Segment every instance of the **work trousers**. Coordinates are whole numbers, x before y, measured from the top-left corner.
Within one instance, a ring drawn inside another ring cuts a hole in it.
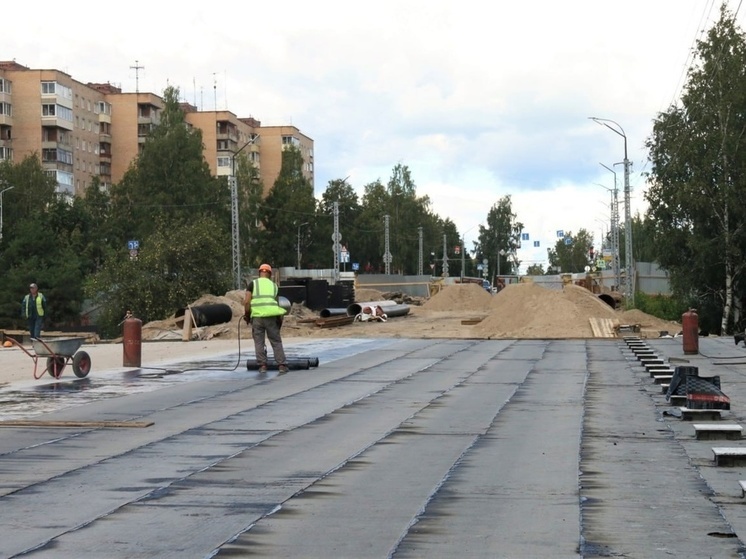
[[[28,327],[31,338],[40,338],[43,324],[44,318],[43,316],[34,316],[28,318]]]
[[[275,360],[278,365],[287,365],[286,358],[282,342],[278,317],[254,317],[252,320],[252,335],[255,348],[256,360],[259,365],[267,365],[267,358],[266,339],[268,339],[272,348]]]

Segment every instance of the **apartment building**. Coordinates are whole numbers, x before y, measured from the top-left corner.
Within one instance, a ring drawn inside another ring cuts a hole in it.
[[[119,182],[141,149],[149,133],[159,122],[164,106],[162,98],[152,93],[126,92],[109,83],[81,83],[60,70],[34,70],[13,62],[0,62],[0,159],[18,161],[34,152],[38,153],[47,172],[55,177],[60,194],[81,195],[96,176],[104,187]],[[295,126],[278,126],[262,127],[261,122],[253,118],[240,118],[230,111],[200,111],[192,105],[183,102],[186,122],[202,131],[205,158],[214,177],[231,175],[234,155],[244,152],[259,169],[266,193],[276,180],[281,168],[282,149],[290,145],[299,146],[304,156],[303,174],[313,183],[313,140],[302,134]]]
[[[120,181],[132,162],[140,152],[148,134],[160,121],[160,116],[164,107],[163,98],[151,93],[125,93],[118,87],[109,84],[89,83],[87,86],[103,94],[111,109],[109,133],[106,138],[110,149],[107,154],[110,162],[111,182],[116,183]]]
[[[205,158],[214,176],[227,176],[233,174],[233,166],[235,154],[246,154],[250,161],[259,168],[260,177],[262,172],[261,155],[260,151],[261,139],[259,132],[262,123],[252,118],[242,119],[229,111],[200,111],[193,105],[186,103],[182,103],[182,109],[185,113],[186,122],[202,131]]]
[[[287,126],[271,126],[261,127],[258,132],[261,137],[262,178],[266,189],[272,186],[280,173],[282,161],[282,151],[289,146],[293,146],[299,149],[303,157],[304,163],[302,171],[305,178],[309,179],[314,186],[314,177],[313,140],[300,132],[297,127],[289,125]]]
[[[108,116],[111,112],[104,95],[75,80],[67,73],[52,69],[33,70],[14,62],[0,62],[0,76],[3,81],[3,118],[1,132],[4,159],[18,160],[34,153],[38,153],[46,171],[56,179],[59,193],[70,195],[80,194],[95,176],[100,176],[103,182],[111,181],[106,161],[101,165],[101,130],[109,132]]]

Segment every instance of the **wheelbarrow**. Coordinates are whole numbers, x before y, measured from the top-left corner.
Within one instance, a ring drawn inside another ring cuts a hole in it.
[[[6,338],[22,349],[34,362],[34,378],[39,379],[46,373],[55,378],[59,378],[67,365],[71,363],[74,374],[80,378],[86,377],[91,370],[91,358],[87,352],[78,350],[85,340],[81,337],[74,337],[70,338],[52,338],[44,340],[39,338],[31,338],[32,351],[30,351],[20,343],[12,338]],[[46,358],[46,367],[39,372],[39,363],[40,358]]]

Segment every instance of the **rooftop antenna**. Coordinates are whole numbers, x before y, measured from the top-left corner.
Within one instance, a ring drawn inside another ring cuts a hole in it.
[[[144,67],[139,65],[139,61],[137,59],[135,62],[135,66],[130,66],[130,69],[134,69],[136,73],[136,93],[139,93],[139,70],[144,69]]]
[[[215,75],[217,74],[213,73],[213,80],[214,100],[214,110],[217,111],[217,90]]]

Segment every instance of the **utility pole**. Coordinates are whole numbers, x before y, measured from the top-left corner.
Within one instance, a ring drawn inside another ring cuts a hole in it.
[[[418,229],[419,251],[418,254],[418,275],[423,275],[423,227],[419,226]]]
[[[465,238],[466,237],[462,236],[461,243],[461,279],[463,280],[465,272]]]
[[[391,266],[392,256],[390,252],[390,236],[389,231],[390,217],[387,213],[384,217],[385,237],[385,248],[383,258],[385,266],[385,274],[391,274]]]
[[[339,231],[339,204],[337,200],[333,204],[333,226],[334,230],[332,235],[334,259],[334,269],[335,283],[339,283],[339,276],[340,253],[341,247],[340,243],[341,239],[341,235]]]
[[[599,164],[614,174],[614,188],[612,192],[611,221],[611,238],[612,260],[612,269],[614,273],[617,290],[621,287],[620,249],[619,230],[619,215],[618,192],[617,176],[615,171],[611,168],[602,163]]]
[[[234,279],[234,289],[241,289],[240,241],[239,236],[239,206],[237,182],[236,171],[236,158],[240,152],[248,146],[255,143],[259,140],[259,135],[254,134],[252,138],[239,149],[233,153],[231,160],[231,174],[228,179],[231,196],[232,239],[232,267]]]
[[[139,65],[139,61],[137,59],[134,66],[130,66],[130,69],[134,69],[136,74],[136,93],[139,93],[139,70],[144,69],[144,67]]]
[[[447,236],[445,233],[443,236],[443,277],[449,277],[449,269],[447,253]]]
[[[309,224],[308,222],[304,222],[298,226],[297,239],[297,262],[296,269],[300,270],[301,266],[301,228]]]

